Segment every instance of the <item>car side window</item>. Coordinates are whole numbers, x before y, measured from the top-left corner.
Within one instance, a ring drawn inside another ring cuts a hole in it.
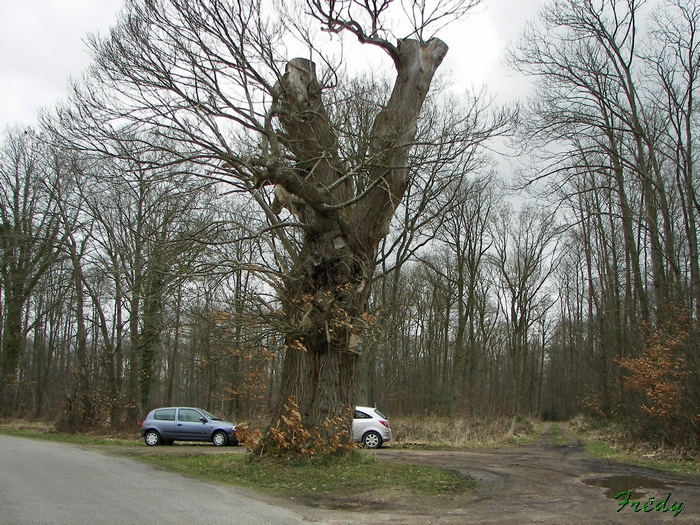
[[[180,409],[178,412],[178,420],[188,422],[198,422],[202,416],[198,411],[190,409]]]
[[[354,412],[354,419],[371,419],[371,416],[363,412],[356,410]]]
[[[163,410],[159,410],[155,411],[154,416],[153,416],[155,420],[175,421],[175,409],[165,409]]]

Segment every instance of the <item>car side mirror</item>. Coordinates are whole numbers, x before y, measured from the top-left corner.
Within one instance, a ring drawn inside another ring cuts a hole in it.
[[[202,423],[206,423],[208,422],[207,418],[203,417],[200,417],[200,421],[204,422]]]

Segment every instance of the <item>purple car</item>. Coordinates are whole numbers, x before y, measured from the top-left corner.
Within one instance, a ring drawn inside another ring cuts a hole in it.
[[[160,444],[170,445],[175,441],[210,441],[216,446],[237,445],[236,426],[232,423],[223,421],[207,411],[200,408],[182,407],[169,407],[155,409],[150,412],[142,424],[140,433],[148,446],[154,446]]]

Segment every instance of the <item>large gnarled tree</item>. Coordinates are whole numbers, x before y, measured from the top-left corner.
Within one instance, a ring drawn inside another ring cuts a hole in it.
[[[275,234],[287,252],[280,277],[278,324],[286,337],[286,352],[280,397],[273,423],[279,420],[290,397],[298,404],[304,427],[318,431],[326,445],[350,424],[346,409],[355,403],[355,375],[378,246],[387,234],[394,211],[404,195],[409,175],[409,152],[415,138],[417,120],[434,75],[449,48],[440,39],[424,36],[431,27],[464,15],[481,0],[393,1],[389,0],[303,1],[292,18],[288,1],[285,11],[257,0],[128,0],[119,22],[107,38],[92,38],[96,64],[85,82],[75,87],[72,105],[62,109],[63,123],[80,122],[84,146],[98,151],[118,128],[129,127],[136,138],[140,130],[151,129],[176,141],[183,160],[210,166],[210,174],[249,194],[262,207]],[[351,161],[341,157],[342,145],[347,139],[330,118],[323,91],[329,89],[329,80],[338,78],[330,64],[339,58],[321,52],[317,40],[324,39],[324,49],[336,42],[340,33],[351,33],[361,43],[380,47],[392,59],[396,74],[392,94],[375,117],[365,151]],[[305,41],[316,61],[300,58],[288,59],[283,52],[294,33]],[[383,23],[395,8],[409,22],[403,38],[397,40]],[[325,32],[313,37],[314,24]],[[323,425],[337,417],[341,425]]]

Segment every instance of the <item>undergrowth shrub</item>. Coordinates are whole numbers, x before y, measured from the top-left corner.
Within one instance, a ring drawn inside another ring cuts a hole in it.
[[[261,455],[268,453],[289,455],[309,459],[316,459],[325,456],[343,456],[352,452],[357,448],[347,427],[347,419],[343,417],[326,418],[321,429],[307,429],[304,424],[297,404],[292,398],[284,406],[285,412],[275,423],[268,428],[269,440],[260,430],[250,431],[242,426],[237,428],[238,439],[252,454]],[[331,435],[329,442],[324,441],[323,435]]]
[[[691,336],[691,332],[698,333],[691,318],[681,312],[674,311],[674,315],[657,330],[651,333],[646,339],[642,353],[638,358],[626,357],[615,360],[625,372],[624,387],[628,394],[625,399],[624,415],[630,431],[630,435],[641,441],[657,441],[661,445],[682,445],[698,450],[700,432],[700,410],[698,406],[698,393],[692,387],[696,382],[698,371],[694,370],[695,379],[687,362],[687,356],[694,356],[697,343]]]

